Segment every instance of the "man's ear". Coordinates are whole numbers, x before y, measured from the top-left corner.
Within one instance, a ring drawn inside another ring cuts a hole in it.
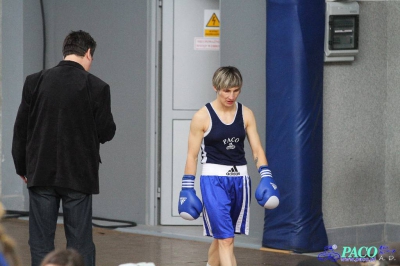
[[[87,58],[90,59],[92,58],[91,53],[91,49],[89,48],[86,53],[85,56],[89,57]]]

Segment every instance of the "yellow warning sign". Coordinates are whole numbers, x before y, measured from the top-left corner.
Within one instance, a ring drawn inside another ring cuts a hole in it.
[[[220,22],[216,14],[214,13],[213,13],[210,19],[206,25],[206,27],[220,27]]]
[[[218,29],[205,29],[204,32],[204,36],[207,37],[220,37],[220,30]]]

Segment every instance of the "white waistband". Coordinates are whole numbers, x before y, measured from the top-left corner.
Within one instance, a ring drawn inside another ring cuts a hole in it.
[[[247,165],[236,166],[232,166],[215,164],[205,163],[207,164],[203,164],[202,171],[202,175],[223,176],[248,176],[247,167]]]

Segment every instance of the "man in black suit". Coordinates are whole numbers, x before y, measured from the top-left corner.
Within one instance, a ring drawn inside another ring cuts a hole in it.
[[[99,194],[99,182],[100,144],[111,140],[114,136],[116,128],[111,111],[110,85],[88,72],[93,60],[96,43],[89,33],[82,31],[72,31],[65,39],[63,45],[63,60],[55,67],[28,76],[23,87],[22,99],[15,122],[12,151],[16,172],[27,184],[29,192],[29,242],[33,266],[38,266],[43,258],[54,249],[54,238],[59,207],[62,201],[64,224],[68,247],[77,250],[84,258],[86,266],[95,266],[95,248],[92,235],[92,194]]]

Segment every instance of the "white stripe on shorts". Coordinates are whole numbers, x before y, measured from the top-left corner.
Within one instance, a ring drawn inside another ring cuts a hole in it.
[[[208,216],[206,209],[207,208],[203,208],[203,234],[204,236],[211,235],[209,236],[213,237],[212,229]]]
[[[246,219],[245,224],[245,235],[249,235],[249,230],[250,210],[250,199],[251,195],[249,195],[250,191],[250,187],[249,180],[248,176],[244,176],[243,179],[243,193],[244,197],[243,198],[242,207],[236,225],[235,231],[236,233],[240,233],[241,232],[241,228],[243,221],[244,217],[243,217],[247,207]]]

